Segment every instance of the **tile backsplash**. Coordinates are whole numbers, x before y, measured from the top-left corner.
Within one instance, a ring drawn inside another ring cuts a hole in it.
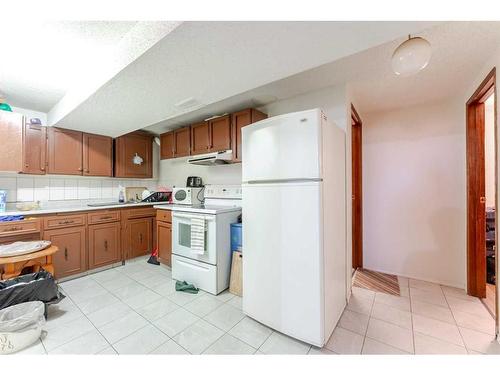
[[[118,199],[119,187],[140,187],[144,186],[150,190],[155,190],[157,185],[157,180],[153,179],[128,179],[70,176],[54,176],[56,175],[34,176],[20,175],[5,173],[0,173],[0,190],[7,190],[7,202],[12,203],[19,202],[44,201],[89,200]]]

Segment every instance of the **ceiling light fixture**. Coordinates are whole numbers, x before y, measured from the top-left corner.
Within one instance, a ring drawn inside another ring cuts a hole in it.
[[[432,52],[430,43],[426,39],[419,37],[412,37],[408,34],[408,39],[399,45],[394,52],[392,56],[392,68],[396,75],[405,76],[409,76],[417,73],[425,68],[428,64],[430,60]]]

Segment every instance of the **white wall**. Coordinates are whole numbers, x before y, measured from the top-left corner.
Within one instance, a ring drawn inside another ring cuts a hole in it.
[[[491,95],[485,102],[485,187],[486,207],[488,208],[495,207],[495,134],[494,111],[494,95]]]
[[[28,109],[17,107],[12,106],[11,109],[12,107],[13,112],[21,113],[22,114],[26,117],[26,120],[28,123],[31,118],[38,118],[41,120],[41,124],[43,125],[47,125],[47,114],[43,112],[36,111]]]
[[[197,176],[202,177],[204,184],[241,184],[241,164],[234,164],[211,166],[205,166],[191,165],[187,163],[187,158],[181,158],[161,160],[159,166],[159,184],[169,187],[176,186],[186,186],[186,178],[189,176]]]
[[[436,282],[447,285],[465,288],[465,245],[466,241],[465,222],[466,209],[465,202],[465,144],[464,103],[460,97],[446,101],[387,112],[364,114],[363,121],[363,237],[364,266],[369,269]]]

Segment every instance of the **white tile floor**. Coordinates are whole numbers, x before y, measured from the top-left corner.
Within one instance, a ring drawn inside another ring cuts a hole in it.
[[[396,297],[355,288],[347,308],[325,348],[319,349],[281,334],[245,316],[241,310],[241,298],[225,292],[217,296],[202,292],[196,295],[176,292],[169,268],[147,264],[143,257],[125,265],[59,284],[67,296],[60,304],[50,307],[48,321],[42,339],[32,346],[20,352],[21,354],[248,354],[398,354],[457,353],[461,354],[500,353],[500,344],[493,340],[494,322],[479,300],[466,296],[463,291],[420,281],[401,278],[403,297]]]
[[[322,352],[328,350],[340,354],[500,354],[500,345],[494,338],[495,321],[478,298],[467,296],[463,290],[417,280],[400,278],[401,297],[388,295],[354,287],[350,301],[336,329]]]

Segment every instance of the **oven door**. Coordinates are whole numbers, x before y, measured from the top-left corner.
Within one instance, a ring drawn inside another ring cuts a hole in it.
[[[173,212],[173,228],[172,233],[173,237],[172,242],[173,247],[172,250],[173,254],[215,265],[217,260],[216,247],[216,215],[193,214],[184,212]],[[205,219],[205,250],[204,254],[198,254],[191,252],[191,218],[201,218]]]

